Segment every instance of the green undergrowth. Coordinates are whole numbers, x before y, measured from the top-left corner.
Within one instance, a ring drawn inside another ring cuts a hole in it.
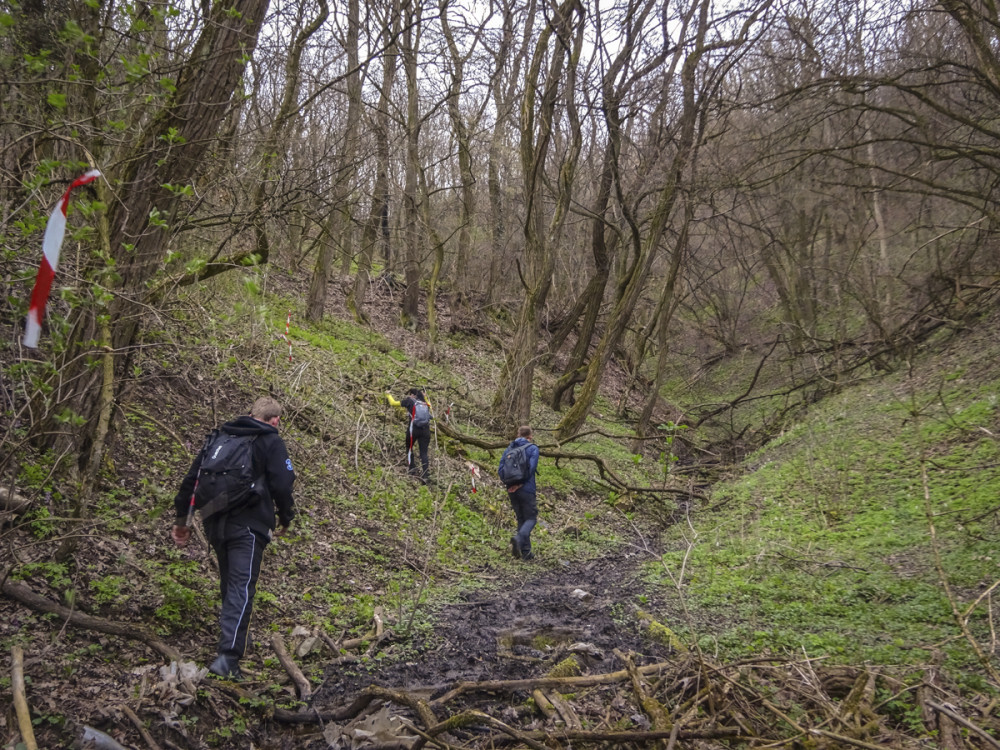
[[[975,671],[976,656],[953,617],[952,606],[968,617],[969,635],[980,644],[990,643],[989,598],[980,598],[1000,577],[1000,559],[995,545],[1000,478],[1000,419],[996,381],[976,383],[944,373],[931,376],[935,361],[927,359],[921,379],[902,374],[850,388],[811,407],[807,416],[745,462],[746,474],[715,487],[708,505],[716,511],[693,514],[693,527],[674,527],[664,537],[669,551],[646,570],[648,578],[683,597],[693,614],[685,635],[708,650],[734,656],[765,653],[827,657],[837,662],[918,665],[942,660],[956,674]],[[972,346],[966,355],[973,360],[988,359],[995,354]]]
[[[172,368],[187,371],[213,398],[185,407],[169,392],[162,396],[168,414],[141,405],[126,418],[125,438],[149,451],[141,476],[151,531],[169,526],[175,489],[206,431],[237,414],[262,391],[274,394],[288,410],[280,426],[297,472],[296,501],[300,513],[289,534],[270,545],[258,592],[258,614],[269,630],[286,633],[299,625],[337,637],[366,637],[376,612],[401,640],[395,651],[406,659],[406,640],[426,637],[438,609],[470,588],[510,585],[509,577],[527,573],[510,565],[509,540],[514,518],[505,492],[495,477],[495,468],[508,439],[487,417],[504,354],[491,343],[471,346],[467,336],[443,336],[438,349],[459,355],[458,364],[445,355],[435,363],[420,358],[424,334],[387,335],[332,314],[315,324],[286,315],[301,304],[274,292],[274,284],[262,279],[254,283],[221,282],[219,293],[198,303],[210,313],[195,343],[174,353]],[[542,461],[539,476],[540,523],[533,537],[541,568],[595,558],[622,544],[621,513],[592,461]],[[127,599],[147,611],[158,633],[212,632],[218,595],[207,549],[179,552],[168,546],[140,563],[153,586],[144,592],[135,581],[119,581],[112,565],[85,583],[99,604]],[[431,443],[432,481],[425,487],[406,474],[403,440],[407,415],[386,403],[386,391],[400,399],[411,385],[425,389],[440,423],[447,417],[459,431],[496,445],[485,449],[450,439],[437,429]],[[626,430],[609,418],[595,417],[584,438],[558,448],[567,452],[600,455],[620,478],[641,486],[652,464],[629,452]],[[542,385],[532,419],[538,444],[555,446],[549,435],[561,416],[541,403]],[[135,512],[122,513],[125,494],[104,496],[99,512],[111,525]],[[187,340],[181,332],[164,332],[164,340]],[[613,415],[613,405],[602,401],[596,411]],[[162,364],[148,360],[145,372],[156,372]],[[480,469],[474,493],[470,466]],[[595,433],[622,433],[621,440]]]

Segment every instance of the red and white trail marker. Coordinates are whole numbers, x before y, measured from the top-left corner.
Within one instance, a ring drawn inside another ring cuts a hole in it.
[[[90,170],[72,182],[53,211],[47,223],[43,239],[43,257],[37,273],[35,285],[32,292],[23,343],[27,348],[37,348],[41,329],[41,323],[58,263],[61,246],[65,235],[67,207],[70,194],[76,187],[88,184],[98,178],[102,174],[97,170]]]
[[[285,339],[288,345],[288,361],[291,362],[292,360],[292,343],[290,339],[290,326],[291,312],[289,311],[287,315],[286,320]]]
[[[479,467],[467,461],[466,466],[470,471],[472,482],[472,492],[477,493],[476,479],[481,477]]]

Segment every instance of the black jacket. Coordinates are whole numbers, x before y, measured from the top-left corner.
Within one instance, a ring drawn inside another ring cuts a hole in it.
[[[276,524],[275,509],[277,509],[277,521],[283,526],[289,526],[295,515],[292,491],[295,475],[286,447],[276,428],[271,425],[248,416],[242,416],[221,426],[223,432],[239,436],[257,434],[257,438],[253,443],[253,462],[254,472],[265,480],[259,484],[263,491],[259,502],[226,517],[232,525],[244,525],[265,536],[269,536]],[[186,522],[192,494],[202,461],[202,451],[198,452],[174,499],[177,522],[182,524]],[[217,517],[212,517],[207,525],[215,523]]]

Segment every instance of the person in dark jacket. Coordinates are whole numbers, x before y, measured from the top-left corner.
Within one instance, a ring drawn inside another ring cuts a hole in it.
[[[409,416],[406,438],[408,473],[416,476],[418,472],[414,452],[414,445],[418,448],[422,471],[419,476],[422,482],[426,483],[429,478],[429,445],[431,436],[430,421],[433,418],[430,407],[423,392],[417,388],[410,388],[404,398],[397,402],[390,393],[386,393],[388,403],[393,406],[399,406],[406,410]]]
[[[262,397],[255,402],[248,416],[242,416],[221,426],[220,431],[237,436],[256,435],[252,445],[252,473],[263,480],[254,482],[256,500],[238,509],[212,516],[204,522],[206,535],[218,558],[221,596],[220,635],[217,657],[209,667],[210,672],[221,677],[237,679],[241,677],[239,661],[245,653],[254,598],[264,549],[273,536],[283,534],[292,522],[295,512],[292,490],[295,474],[285,444],[277,430],[282,408],[274,398]],[[203,458],[204,447],[196,457],[185,477],[175,498],[176,519],[172,529],[172,538],[179,547],[185,546],[190,539],[189,510]]]
[[[537,446],[533,444],[533,432],[531,427],[525,425],[518,428],[518,437],[505,449],[498,467],[498,475],[502,476],[503,465],[511,449],[523,444],[529,444],[526,453],[528,464],[527,478],[521,483],[507,486],[508,495],[516,517],[517,531],[511,538],[512,555],[516,559],[530,560],[535,556],[531,549],[530,534],[537,522],[536,475],[540,452]]]

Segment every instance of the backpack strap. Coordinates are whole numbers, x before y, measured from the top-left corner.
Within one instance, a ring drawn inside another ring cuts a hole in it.
[[[189,528],[193,521],[195,511],[196,495],[201,473],[201,464],[204,459],[207,448],[219,432],[218,427],[208,433],[199,452],[199,466],[194,484],[192,490],[186,524]]]

